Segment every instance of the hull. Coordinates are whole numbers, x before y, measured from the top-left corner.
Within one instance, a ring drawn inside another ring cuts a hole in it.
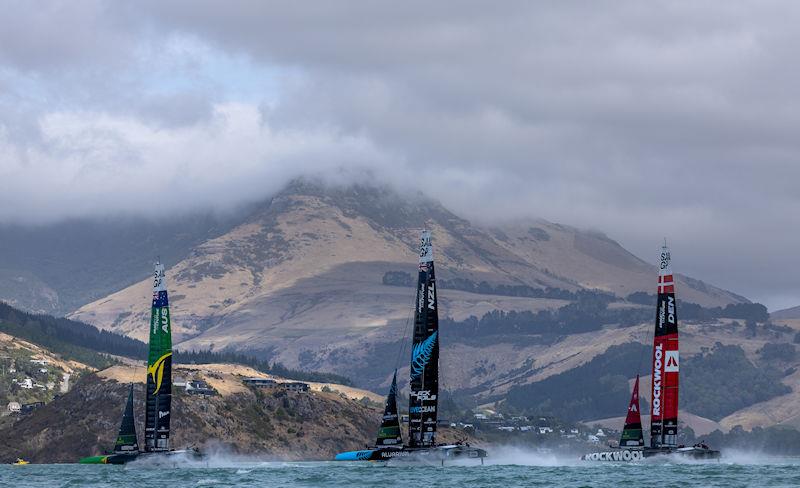
[[[654,448],[632,449],[618,449],[609,451],[590,453],[582,456],[580,460],[589,461],[622,462],[637,462],[653,458],[666,458],[664,459],[675,458],[701,460],[712,460],[719,459],[721,455],[720,451],[699,447],[680,447],[678,448]]]
[[[487,457],[487,453],[484,449],[461,445],[448,445],[428,448],[380,448],[340,453],[334,459],[338,461],[385,461],[398,460],[412,462],[431,463],[429,462],[442,463],[446,461],[456,460],[479,459],[483,464],[483,458]]]
[[[152,464],[173,464],[182,461],[198,461],[203,459],[202,454],[197,449],[186,449],[161,452],[143,452],[134,455],[130,454],[116,454],[100,456],[93,456],[80,459],[78,464],[101,464],[122,465],[136,461]]]
[[[105,464],[122,465],[137,459],[138,455],[121,455],[115,455],[93,456],[83,458],[78,461],[79,464]]]
[[[648,458],[663,456],[677,456],[688,459],[705,460],[712,460],[721,458],[721,451],[701,447],[680,447],[676,448],[644,448],[645,457]]]

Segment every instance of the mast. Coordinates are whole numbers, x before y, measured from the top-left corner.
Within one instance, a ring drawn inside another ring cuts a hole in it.
[[[679,348],[677,320],[677,311],[670,253],[665,241],[661,251],[658,275],[658,292],[652,364],[651,429],[651,447],[677,447],[679,368]]]
[[[151,314],[147,376],[145,431],[145,451],[169,451],[171,400],[171,375],[172,349],[170,317],[165,277],[164,266],[158,261],[155,265]]]
[[[639,375],[637,375],[632,392],[624,427],[622,433],[619,445],[621,447],[643,447],[644,445],[641,420],[639,398]]]
[[[391,386],[388,394],[386,400],[384,413],[382,419],[382,423],[379,430],[376,443],[376,447],[398,445],[402,445],[402,436],[399,422],[396,396],[397,390],[397,370],[395,370]]]
[[[421,232],[419,258],[419,268],[410,373],[409,418],[409,447],[427,447],[434,446],[437,423],[439,344],[438,339],[438,303],[436,294],[434,266],[430,231],[426,230]]]
[[[129,394],[114,449],[114,454],[122,454],[131,455],[139,453],[139,449],[135,426],[133,410],[133,384],[131,384],[129,390]]]

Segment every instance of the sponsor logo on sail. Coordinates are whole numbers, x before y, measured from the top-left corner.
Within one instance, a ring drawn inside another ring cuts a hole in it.
[[[435,310],[435,292],[434,285],[432,282],[428,287],[428,309],[433,310]]]
[[[675,372],[679,372],[679,354],[678,350],[670,351],[669,350],[665,352],[664,359],[664,372],[667,373]]]
[[[158,414],[159,419],[163,418],[169,415],[171,413],[168,411],[159,411]]]
[[[419,401],[431,401],[437,399],[437,395],[431,395],[430,390],[422,390],[418,391],[411,391],[410,396],[417,399]]]
[[[413,414],[426,413],[432,413],[436,411],[436,407],[434,406],[417,406],[413,407],[409,407],[409,413]]]
[[[652,416],[661,416],[660,408],[661,404],[661,392],[663,348],[663,344],[657,344],[655,347],[653,373]]]

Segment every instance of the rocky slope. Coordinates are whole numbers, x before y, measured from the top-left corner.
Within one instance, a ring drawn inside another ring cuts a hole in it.
[[[172,445],[178,447],[196,445],[206,452],[228,455],[245,455],[263,459],[310,460],[327,460],[340,450],[361,448],[375,436],[380,416],[379,409],[354,398],[370,397],[379,400],[374,394],[336,385],[315,385],[308,394],[275,390],[252,390],[241,385],[241,377],[264,376],[249,368],[231,365],[195,365],[178,368],[175,375],[207,380],[221,395],[210,397],[190,396],[178,390],[173,397]],[[127,394],[128,383],[144,377],[143,368],[117,366],[85,377],[67,394],[13,424],[4,426],[0,432],[0,462],[8,463],[19,457],[36,463],[74,462],[81,457],[103,453],[113,445]],[[135,382],[135,410],[141,444],[144,404],[144,384]],[[452,438],[456,433],[445,431],[443,439]]]

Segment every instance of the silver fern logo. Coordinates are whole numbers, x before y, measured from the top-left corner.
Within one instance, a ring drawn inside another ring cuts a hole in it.
[[[412,351],[411,370],[411,375],[412,379],[419,377],[430,360],[432,356],[438,335],[438,330],[432,334],[432,335],[422,342],[414,346]]]

